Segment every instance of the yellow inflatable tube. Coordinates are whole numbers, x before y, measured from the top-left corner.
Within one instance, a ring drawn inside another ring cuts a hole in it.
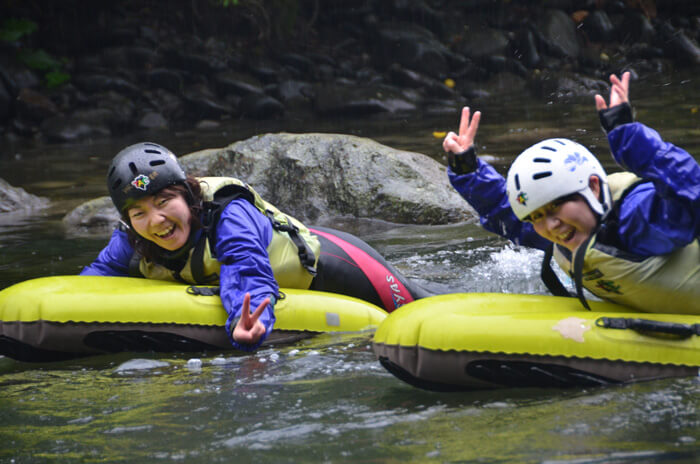
[[[56,276],[25,281],[0,291],[0,354],[26,361],[51,361],[101,353],[123,351],[193,351],[233,349],[224,329],[227,316],[219,297],[193,294],[187,285],[161,281],[122,277]],[[284,296],[275,305],[276,323],[267,343],[289,342],[309,333],[330,332],[351,332],[375,329],[388,313],[372,304],[352,297],[322,292],[291,289],[280,289]]]
[[[592,311],[585,310],[577,299],[536,295],[492,294],[449,294],[422,299],[406,305],[393,313],[381,323],[374,336],[373,348],[383,366],[399,378],[418,387],[443,391],[526,386],[553,386],[596,385],[679,376],[697,375],[700,364],[700,316],[640,313],[611,303],[591,302]]]

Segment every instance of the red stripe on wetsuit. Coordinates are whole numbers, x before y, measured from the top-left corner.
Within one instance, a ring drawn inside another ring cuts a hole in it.
[[[334,235],[314,229],[309,228],[312,233],[322,236],[337,245],[351,257],[366,276],[379,296],[385,308],[389,312],[407,303],[414,301],[413,297],[407,289],[402,283],[393,273],[363,250]]]

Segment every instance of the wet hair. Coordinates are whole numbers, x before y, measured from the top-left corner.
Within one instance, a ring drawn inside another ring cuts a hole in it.
[[[191,228],[190,235],[197,230],[203,227],[200,218],[202,210],[202,190],[199,180],[188,174],[184,182],[171,185],[155,193],[154,195],[171,194],[174,196],[179,195],[183,197],[189,207],[191,215]],[[127,208],[122,214],[122,221],[128,225],[127,233],[129,242],[136,252],[137,252],[149,261],[162,263],[175,254],[179,255],[178,250],[172,251],[166,250],[160,247],[153,242],[141,236],[136,232],[131,224]]]

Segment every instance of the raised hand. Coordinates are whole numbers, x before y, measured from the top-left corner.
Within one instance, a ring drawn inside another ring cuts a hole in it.
[[[478,129],[481,114],[479,111],[475,111],[470,121],[470,108],[465,106],[462,110],[459,131],[459,135],[452,132],[448,133],[443,141],[443,148],[446,152],[459,153],[463,152],[473,145],[476,133]]]
[[[270,302],[270,297],[263,300],[252,315],[250,312],[250,293],[245,294],[240,318],[233,331],[233,339],[237,342],[243,344],[256,344],[266,332],[265,326],[259,321],[259,317]]]
[[[630,73],[628,72],[624,72],[620,80],[616,75],[612,74],[610,77],[611,86],[610,95],[610,103],[609,108],[605,100],[600,94],[595,95],[596,109],[599,111],[614,107],[621,104],[629,102],[629,89]]]

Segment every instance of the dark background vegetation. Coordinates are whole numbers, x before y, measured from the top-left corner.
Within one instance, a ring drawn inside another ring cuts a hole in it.
[[[367,115],[376,117],[453,111],[470,100],[487,99],[495,92],[525,92],[544,99],[586,95],[604,90],[609,73],[629,69],[636,75],[668,72],[677,67],[700,66],[700,2],[693,0],[475,0],[467,1],[433,0],[167,0],[61,1],[1,0],[0,9],[0,137],[10,140],[29,138],[65,142],[142,130],[167,130],[185,127],[211,127],[223,120],[241,118],[260,119],[294,117],[316,118]]]

